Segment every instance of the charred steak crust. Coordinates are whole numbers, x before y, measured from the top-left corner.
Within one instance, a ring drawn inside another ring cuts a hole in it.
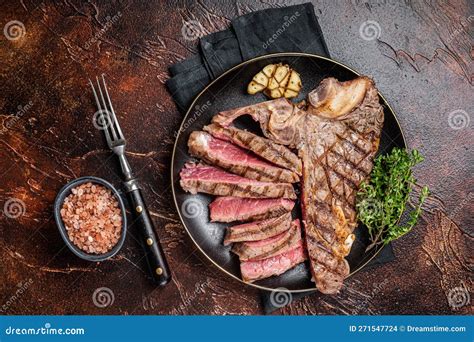
[[[180,173],[180,184],[183,189],[193,194],[201,192],[219,196],[229,196],[253,198],[284,198],[295,199],[296,195],[292,184],[286,183],[276,183],[264,182],[248,179],[225,171],[215,167],[203,164],[187,163]]]
[[[271,140],[257,135],[253,133],[233,127],[224,127],[217,124],[212,124],[204,127],[204,130],[208,132],[217,138],[229,141],[241,147],[251,151],[260,157],[274,164],[292,171],[300,176],[302,173],[302,163],[299,157],[289,149],[283,145],[277,144]]]
[[[235,174],[248,178],[263,181],[289,183],[297,182],[299,178],[297,174],[289,170],[273,165],[266,161],[260,159],[251,152],[243,149],[229,142],[214,137],[207,132],[199,131],[193,131],[190,136],[188,142],[189,153],[193,156],[197,157],[208,163],[222,168]]]
[[[243,224],[227,228],[224,241],[224,245],[228,245],[234,242],[251,241],[256,241],[265,239],[279,234],[290,229],[291,221],[292,217],[290,212],[277,217]]]
[[[262,260],[284,252],[290,248],[295,246],[301,239],[301,233],[299,220],[295,220],[291,225],[290,229],[274,236],[259,241],[243,242],[235,243],[231,251],[238,255],[241,261],[254,260]]]
[[[236,118],[247,114],[260,123],[260,126],[264,135],[278,145],[286,145],[292,148],[296,148],[301,136],[304,136],[306,112],[300,109],[294,104],[286,98],[281,98],[264,102],[244,107],[221,112],[214,116],[212,122],[228,128]]]
[[[368,178],[373,166],[373,159],[378,147],[383,121],[383,109],[379,103],[378,94],[372,82],[368,82],[368,86],[361,103],[347,114],[332,120],[314,115],[310,129],[306,133],[306,140],[302,147],[304,188],[302,195],[302,203],[305,214],[305,222],[306,244],[309,255],[312,274],[319,290],[329,294],[338,292],[350,271],[349,265],[344,257],[348,255],[354,238],[353,231],[357,224],[355,208],[355,196],[362,182]],[[325,133],[321,133],[323,128],[327,128]],[[314,108],[316,115],[318,109]]]
[[[280,275],[306,260],[307,259],[302,240],[301,239],[297,246],[287,251],[269,258],[261,260],[250,260],[241,262],[240,268],[243,281],[248,282],[252,282],[272,276]]]

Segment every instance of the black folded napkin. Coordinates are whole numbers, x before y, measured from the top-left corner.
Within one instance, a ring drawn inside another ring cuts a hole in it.
[[[195,96],[213,80],[230,68],[246,60],[270,53],[285,52],[305,52],[330,57],[319,25],[311,3],[280,8],[272,8],[250,13],[236,18],[232,21],[229,29],[211,34],[201,38],[199,44],[199,54],[176,64],[168,68],[172,77],[166,82],[168,89],[181,112],[185,113]],[[388,246],[372,263],[385,263],[394,259],[392,249]],[[269,292],[262,291],[262,300],[265,313],[269,313],[277,309],[269,300],[270,296]],[[314,292],[310,292],[294,295],[293,300]]]
[[[250,13],[239,17],[233,20],[229,29],[211,34],[201,38],[199,44],[199,55],[195,56],[171,66],[169,70],[172,76],[166,83],[169,91],[172,95],[180,111],[184,113],[196,95],[211,81],[230,68],[246,60],[266,54],[280,52],[303,52],[329,56],[323,36],[315,15],[313,5],[309,3],[281,8],[273,8]]]
[[[243,59],[247,60],[257,56],[271,53],[284,52],[304,52],[317,54],[330,57],[319,24],[315,15],[313,6],[310,2],[305,4],[286,7],[284,8],[273,8],[247,14],[237,18],[232,21],[232,25],[236,33]]]

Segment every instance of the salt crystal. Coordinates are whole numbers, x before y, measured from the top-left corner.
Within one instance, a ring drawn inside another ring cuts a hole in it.
[[[103,187],[104,186],[90,183],[85,183],[71,190],[71,194],[65,198],[62,208],[60,212],[70,240],[81,249],[89,253],[101,254],[110,251],[116,244],[120,238],[122,227],[122,218],[118,202],[110,190]]]

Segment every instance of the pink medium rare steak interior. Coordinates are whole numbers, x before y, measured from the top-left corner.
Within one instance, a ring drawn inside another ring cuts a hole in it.
[[[298,182],[299,178],[297,174],[289,170],[277,166],[256,156],[253,152],[244,149],[235,145],[230,142],[216,138],[204,131],[193,131],[188,141],[188,145],[190,154],[203,160],[208,164],[217,166],[230,172],[247,178],[260,181],[290,183]]]
[[[279,216],[292,210],[294,206],[295,202],[291,200],[281,198],[273,199],[260,199],[231,197],[218,197],[209,205],[211,221],[216,222],[225,222],[242,221],[257,220]]]
[[[305,260],[306,255],[302,240],[295,248],[294,248],[281,254],[266,259],[254,261],[247,261],[241,262],[241,269],[242,279],[247,282],[251,282],[272,276],[281,274],[292,268]]]
[[[280,198],[278,197],[293,199],[297,198],[293,186],[289,183],[280,183],[264,182],[250,179],[230,173],[216,167],[203,164],[187,163],[180,173],[180,184],[183,189],[192,193],[202,192],[214,195],[223,196],[230,196],[250,198]]]

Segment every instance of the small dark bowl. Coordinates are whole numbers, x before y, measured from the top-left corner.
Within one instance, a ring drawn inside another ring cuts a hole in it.
[[[94,262],[99,261],[103,261],[115,255],[120,250],[124,243],[126,235],[127,225],[125,206],[119,193],[113,185],[106,181],[100,178],[89,176],[81,177],[74,180],[65,185],[59,192],[55,200],[54,211],[55,220],[61,235],[65,243],[74,254],[83,259]],[[109,252],[102,254],[93,254],[85,252],[75,245],[73,243],[69,238],[64,224],[61,217],[60,211],[65,199],[75,187],[89,182],[101,185],[111,190],[114,196],[117,200],[121,211],[122,221],[122,228],[121,235],[117,243]]]

